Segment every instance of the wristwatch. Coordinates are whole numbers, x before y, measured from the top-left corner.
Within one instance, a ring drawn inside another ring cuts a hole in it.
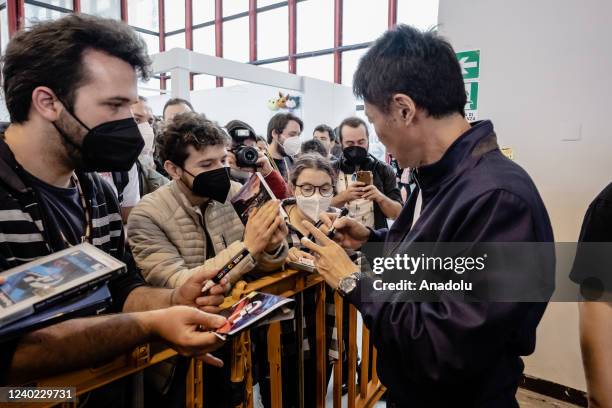
[[[340,280],[337,289],[338,293],[343,297],[347,296],[349,294],[356,288],[358,281],[360,277],[360,273],[356,272],[352,274],[345,277]]]

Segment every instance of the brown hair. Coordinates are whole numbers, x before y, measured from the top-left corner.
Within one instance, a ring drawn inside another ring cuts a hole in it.
[[[291,113],[276,113],[270,120],[268,124],[267,133],[267,142],[268,144],[272,143],[273,138],[272,134],[273,130],[280,134],[286,128],[287,124],[291,121],[297,122],[302,132],[303,128],[303,122],[300,118],[296,116]]]
[[[31,30],[18,32],[8,44],[3,60],[2,70],[3,86],[6,104],[12,123],[20,123],[27,122],[32,101],[32,92],[39,86],[49,87],[61,101],[68,105],[67,109],[74,110],[75,91],[87,82],[88,76],[82,62],[83,53],[88,50],[98,50],[129,63],[143,79],[147,79],[150,71],[150,61],[144,41],[126,24],[115,20],[77,14],[72,14],[54,21],[38,23]]]
[[[295,186],[300,175],[304,170],[309,169],[318,170],[326,172],[330,177],[335,191],[336,179],[336,173],[330,161],[326,158],[317,153],[306,153],[299,156],[299,158],[295,161],[290,173],[290,181],[293,187]]]
[[[227,146],[231,143],[230,138],[217,124],[211,121],[207,120],[203,114],[192,112],[186,112],[177,115],[162,129],[157,146],[160,158],[164,163],[167,159],[178,166],[182,167],[188,156],[187,149],[190,145],[197,149],[209,146],[223,145]]]
[[[341,123],[338,128],[338,134],[340,142],[342,143],[342,129],[344,126],[348,126],[352,128],[358,128],[359,126],[363,126],[365,130],[366,134],[366,137],[369,138],[369,130],[367,125],[365,121],[358,117],[351,117],[344,119]]]

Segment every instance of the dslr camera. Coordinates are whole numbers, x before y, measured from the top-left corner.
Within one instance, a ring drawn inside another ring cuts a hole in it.
[[[259,157],[258,150],[254,147],[243,145],[238,145],[232,150],[236,158],[236,165],[239,167],[256,167],[256,163]],[[248,129],[237,129],[233,131],[237,139],[238,138],[246,138],[250,136],[250,133]]]

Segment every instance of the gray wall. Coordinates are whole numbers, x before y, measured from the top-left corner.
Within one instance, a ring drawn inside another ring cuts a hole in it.
[[[612,89],[612,56],[609,40],[612,36],[612,2],[601,0],[578,1],[566,0],[440,0],[439,19],[441,33],[449,39],[457,51],[469,49],[481,49],[481,68],[479,117],[493,119],[501,145],[513,147],[515,160],[527,170],[537,185],[549,212],[557,241],[575,241],[587,206],[596,194],[612,180],[612,139],[609,124]],[[585,390],[585,385],[579,346],[577,305],[570,303],[550,305],[539,328],[537,349],[533,356],[526,359],[526,374]],[[562,141],[563,136],[579,134],[581,128],[581,141]]]

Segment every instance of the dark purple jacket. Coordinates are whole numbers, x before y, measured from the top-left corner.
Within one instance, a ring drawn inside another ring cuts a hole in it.
[[[524,303],[464,302],[443,298],[438,302],[366,302],[361,294],[365,285],[372,285],[370,277],[361,278],[356,290],[349,295],[348,300],[358,308],[378,350],[378,371],[382,382],[389,390],[391,399],[397,406],[424,407],[517,407],[515,393],[524,367],[520,356],[532,353],[535,347],[536,328],[548,303]],[[505,157],[497,147],[496,137],[490,120],[473,124],[472,128],[455,141],[438,162],[418,169],[416,177],[424,195],[421,216],[410,231],[417,194],[412,195],[390,230],[372,231],[370,242],[384,241],[389,250],[386,255],[402,254],[414,242],[553,242],[553,234],[548,215],[537,189],[527,173],[518,165]]]

